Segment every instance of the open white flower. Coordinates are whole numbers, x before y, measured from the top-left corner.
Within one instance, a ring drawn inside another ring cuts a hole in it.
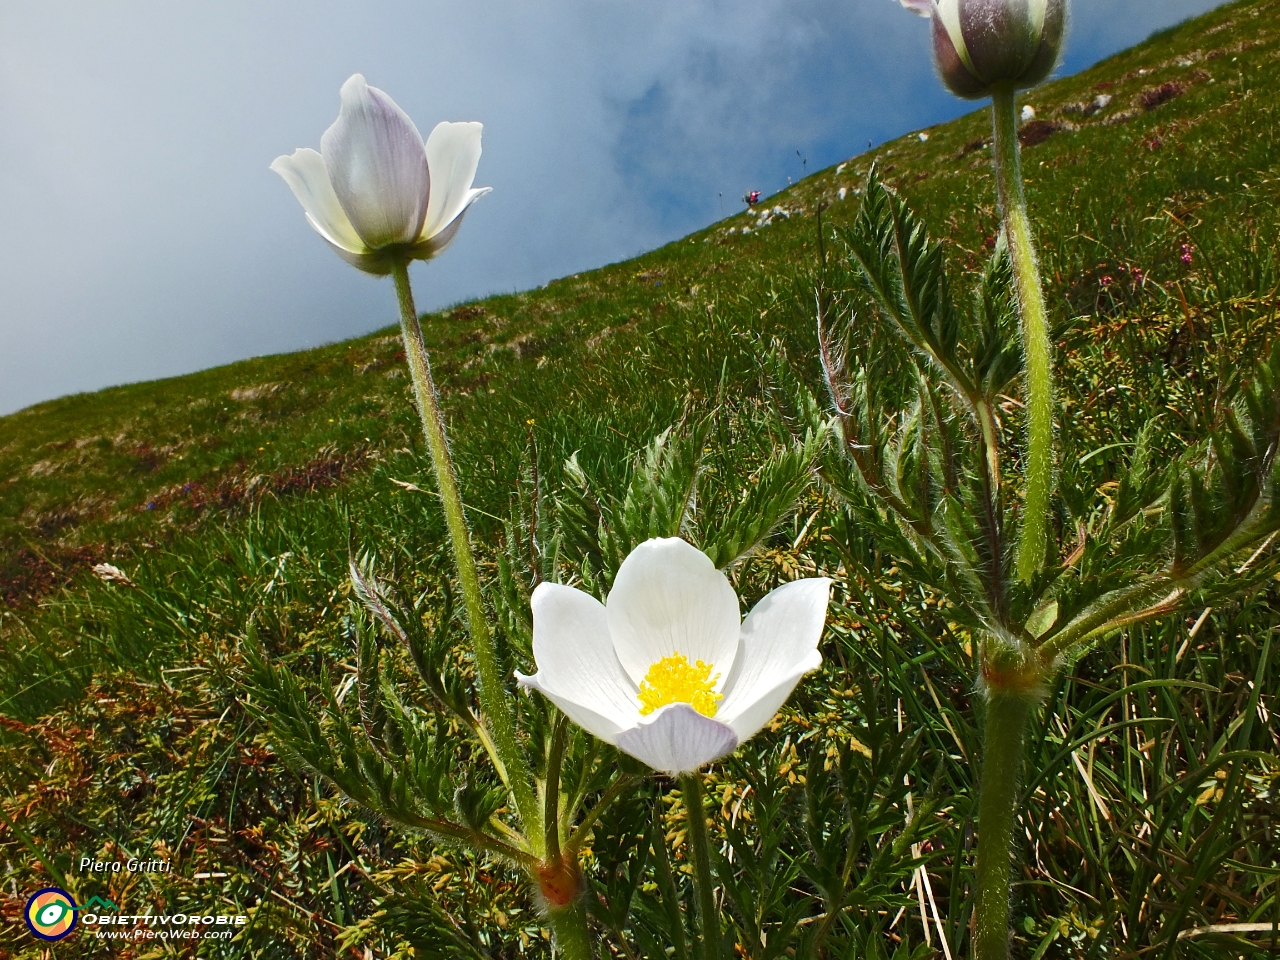
[[[800,579],[771,591],[741,623],[737,596],[728,581],[705,554],[678,538],[648,540],[624,560],[605,605],[580,590],[549,583],[539,584],[532,597],[533,647],[538,670],[534,677],[516,673],[520,684],[539,690],[580,726],[657,770],[674,775],[691,772],[733,751],[769,722],[803,676],[822,665],[817,646],[824,627],[830,582],[827,578]]]
[[[481,122],[439,123],[424,143],[414,124],[386,93],[369,85],[358,73],[343,83],[339,116],[321,138],[321,152],[301,147],[291,155],[278,157],[270,167],[287,182],[304,209],[308,222],[345,260],[364,271],[379,275],[388,273],[399,259],[430,259],[451,242],[469,205],[492,189],[471,187],[481,154]]]

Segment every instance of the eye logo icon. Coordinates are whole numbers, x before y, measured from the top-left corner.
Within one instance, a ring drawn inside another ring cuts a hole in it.
[[[56,887],[49,887],[36,892],[28,900],[24,914],[27,925],[32,934],[38,938],[47,941],[61,940],[71,933],[75,926],[78,909],[72,897],[65,891]]]

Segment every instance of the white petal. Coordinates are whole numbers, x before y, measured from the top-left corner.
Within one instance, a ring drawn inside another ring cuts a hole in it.
[[[701,659],[721,674],[716,686],[720,690],[733,665],[739,641],[740,619],[737,597],[727,579],[705,554],[679,538],[653,539],[638,546],[622,563],[607,601],[608,623],[619,661],[638,687],[653,663],[679,652],[691,663]]]
[[[808,578],[785,584],[766,595],[750,613],[743,625],[739,661],[716,713],[718,719],[732,726],[740,741],[745,741],[769,722],[803,675],[820,667],[822,659],[817,649],[825,622],[831,580],[825,578]]]
[[[1030,30],[1030,35],[1034,37],[1042,37],[1044,33],[1044,26],[1048,10],[1048,0],[1029,0],[1028,7],[1028,14]]]
[[[302,205],[308,221],[317,232],[337,248],[352,253],[359,253],[365,250],[365,246],[339,203],[330,181],[323,157],[317,152],[308,148],[300,148],[289,156],[279,156],[269,167],[284,179]]]
[[[469,204],[480,195],[471,190],[481,153],[481,138],[483,126],[480,122],[441,122],[433,129],[426,142],[425,151],[431,179],[431,186],[426,218],[421,231],[421,239],[431,239],[459,217]]]
[[[618,748],[658,771],[673,775],[691,772],[730,753],[737,747],[739,739],[728,725],[702,715],[687,704],[677,703],[662,708],[644,722],[619,734],[616,741]]]
[[[528,676],[516,670],[515,675],[519,683],[526,688],[537,690],[550,699],[573,722],[598,738],[612,744],[616,744],[618,735],[626,725],[619,723],[616,719],[599,713],[560,692],[548,689],[541,679],[541,672],[532,676]]]
[[[631,682],[619,664],[610,635],[605,607],[587,593],[561,585],[544,583],[535,588],[531,601],[533,624],[533,653],[538,666],[537,686],[560,705],[562,699],[584,708],[613,723],[612,734],[639,721],[639,704],[636,685]],[[579,720],[569,708],[566,713],[593,733],[612,742],[612,737]]]
[[[900,0],[903,7],[923,17],[931,18],[936,8],[933,0]]]
[[[340,116],[321,138],[321,149],[335,194],[356,231],[369,247],[375,248],[395,243],[416,241],[422,229],[430,190],[430,177],[420,135],[411,120],[382,90],[368,86],[361,75],[355,74],[342,86]]]
[[[464,209],[455,218],[440,231],[432,236],[421,239],[413,248],[413,258],[424,260],[430,259],[442,252],[453,240],[463,220],[467,207],[477,199],[490,192],[492,188],[485,187],[469,190]]]
[[[738,737],[740,742],[745,742],[766,726],[775,716],[804,676],[820,668],[822,661],[821,655],[813,650],[801,663],[785,674],[769,676],[768,680],[771,685],[766,689],[756,688],[754,699],[742,701],[734,704],[734,717],[730,717],[722,711],[717,711],[717,717],[730,726]]]

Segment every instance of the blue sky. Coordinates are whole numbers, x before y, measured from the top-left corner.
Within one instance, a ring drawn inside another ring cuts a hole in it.
[[[531,286],[653,248],[736,211],[746,189],[769,192],[884,140],[974,109],[946,94],[931,74],[926,24],[890,0],[586,0],[336,3],[294,0],[192,4],[44,0],[0,9],[0,209],[0,414],[64,394],[187,372],[254,355],[300,349],[366,332],[395,321],[391,286],[345,266],[306,225],[295,199],[267,164],[298,146],[313,146],[337,114],[339,85],[354,71],[386,90],[426,132],[440,120],[482,120],[486,133],[477,184],[495,188],[474,207],[454,246],[438,260],[415,267],[414,282],[422,309]],[[1062,72],[1073,72],[1215,4],[1212,0],[1076,0]]]

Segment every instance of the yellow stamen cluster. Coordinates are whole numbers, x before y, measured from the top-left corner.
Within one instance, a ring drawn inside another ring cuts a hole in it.
[[[711,675],[712,667],[701,660],[691,665],[685,656],[677,653],[655,662],[649,669],[640,685],[638,697],[642,705],[640,711],[641,715],[649,715],[660,707],[673,703],[687,703],[704,716],[711,717],[715,715],[721,695],[714,693],[714,686],[721,674]]]

